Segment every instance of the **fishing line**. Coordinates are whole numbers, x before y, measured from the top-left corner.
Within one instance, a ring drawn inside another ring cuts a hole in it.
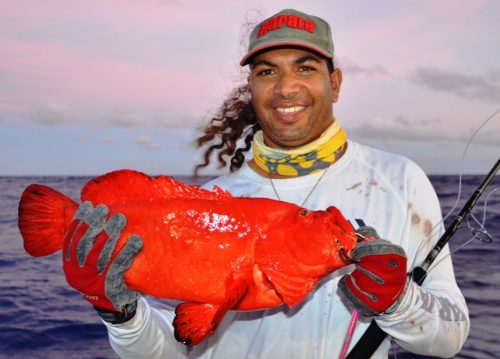
[[[485,227],[487,208],[487,202],[490,196],[500,189],[500,186],[491,191],[486,197],[483,207],[483,218],[481,222],[471,213],[466,217],[467,226],[473,236],[465,242],[443,257],[438,261],[433,263],[428,270],[427,273],[439,265],[439,263],[449,256],[464,248],[465,246],[469,244],[475,240],[478,240],[484,243],[493,243],[494,237],[489,233]],[[473,227],[470,223],[469,217],[475,221],[479,228]]]
[[[480,232],[485,235],[489,239],[485,240],[480,237],[478,237],[479,240],[484,242],[487,243],[491,243],[493,240],[493,238],[484,227],[486,220],[487,206],[489,198],[492,195],[497,191],[500,190],[500,186],[494,189],[486,196],[485,201],[483,207],[483,218],[481,223],[471,214],[472,218],[479,224],[480,228]],[[474,233],[478,230],[470,226],[471,232]]]
[[[437,232],[441,231],[441,225],[444,225],[444,221],[453,214],[459,203],[462,195],[462,185],[463,169],[466,155],[472,142],[479,132],[500,112],[500,108],[499,108],[482,122],[482,123],[473,133],[466,144],[463,151],[460,162],[460,166],[457,197],[452,207],[442,219],[432,227],[429,235],[422,241],[417,250],[410,268],[412,269],[416,266],[416,262],[420,257],[421,253],[429,243],[425,239],[429,239],[436,235]],[[445,258],[452,254],[448,252],[448,254],[430,266],[429,271],[434,268]],[[480,226],[482,230],[486,231],[484,225],[486,214],[486,203],[485,201],[483,222]],[[498,189],[498,187],[488,194],[487,198]],[[460,246],[451,253],[454,253],[464,246]]]
[[[423,245],[429,243],[425,239],[430,237],[435,233],[437,228],[444,224],[444,220],[450,216],[457,206],[461,197],[463,166],[465,156],[472,141],[479,131],[492,119],[500,112],[500,107],[495,112],[484,121],[475,131],[467,143],[462,156],[459,178],[459,187],[456,201],[445,217],[436,224],[431,230],[429,237],[424,237],[422,242],[419,246],[412,264],[413,270],[411,271],[413,279],[418,285],[421,285],[427,274],[432,268],[436,258],[444,247],[455,233],[463,219],[471,215],[471,212],[477,201],[486,188],[493,179],[500,168],[500,158],[485,177],[461,210],[437,241],[428,253],[421,265],[414,267],[417,257],[419,257],[419,252],[423,249]],[[383,332],[373,319],[368,328],[353,348],[346,358],[351,359],[362,357],[370,357],[377,349],[387,336],[386,332]],[[483,213],[483,221],[479,230],[475,229],[475,236],[462,246],[463,247],[475,239],[476,235],[480,233],[487,233],[484,227],[486,215],[487,214]],[[487,198],[497,190],[498,188],[489,193]],[[487,199],[484,207],[486,212]],[[476,217],[471,217],[477,222]],[[355,311],[353,316],[357,313]]]

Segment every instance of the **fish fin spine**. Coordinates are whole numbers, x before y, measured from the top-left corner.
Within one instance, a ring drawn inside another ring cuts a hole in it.
[[[71,221],[78,207],[77,203],[63,194],[47,186],[36,184],[32,184],[23,191],[19,204],[18,211],[18,226],[23,238],[25,250],[31,255],[36,257],[49,255],[57,251],[62,248],[65,232]]]
[[[90,181],[83,187],[81,195],[82,201],[91,201],[94,205],[99,204],[104,204],[111,205],[115,203],[122,203],[133,200],[139,196],[143,197],[148,196],[153,199],[195,199],[216,200],[232,198],[229,193],[219,189],[212,192],[198,187],[189,185],[178,181],[170,177],[165,176],[151,177],[144,173],[138,171],[125,169],[110,172],[101,176],[96,177]]]
[[[213,193],[214,193],[218,196],[223,199],[223,198],[227,198],[228,199],[233,197],[230,192],[227,191],[216,185],[214,185],[213,189]]]

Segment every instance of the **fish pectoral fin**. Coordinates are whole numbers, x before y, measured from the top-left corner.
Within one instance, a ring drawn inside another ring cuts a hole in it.
[[[275,290],[282,300],[290,307],[292,307],[300,303],[310,293],[317,281],[316,279],[309,277],[302,277],[287,274],[279,270],[272,266],[261,268],[261,269],[264,274],[272,285]]]
[[[173,322],[174,329],[174,333],[176,340],[190,347],[200,343],[211,334],[212,334],[220,322],[226,311],[221,314],[221,306],[219,305],[207,303],[196,303],[189,302],[180,304],[176,308],[176,315]]]
[[[200,343],[216,330],[228,310],[234,308],[242,299],[246,293],[248,288],[247,282],[241,279],[231,279],[227,281],[226,294],[226,302],[220,304],[187,302],[181,304],[176,307],[176,315],[173,322],[175,330],[174,332],[176,340],[190,347]]]

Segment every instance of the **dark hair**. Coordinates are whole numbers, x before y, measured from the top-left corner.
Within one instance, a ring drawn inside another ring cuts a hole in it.
[[[194,170],[196,177],[200,169],[207,166],[210,162],[211,157],[215,150],[219,153],[217,155],[218,163],[220,168],[226,166],[227,162],[225,158],[232,156],[230,160],[230,171],[233,172],[241,167],[245,158],[244,153],[250,149],[252,140],[254,135],[260,128],[251,100],[250,90],[248,85],[242,85],[234,90],[224,102],[215,116],[210,120],[210,124],[204,129],[204,134],[197,138],[196,142],[198,147],[209,146],[204,153],[204,161],[196,166]],[[242,137],[244,142],[243,148],[238,146],[238,142]]]
[[[252,104],[250,90],[248,85],[242,85],[233,90],[228,99],[225,100],[215,116],[211,118],[209,125],[204,130],[204,134],[196,139],[196,143],[199,148],[208,146],[203,155],[203,162],[195,166],[194,171],[195,176],[198,176],[198,171],[209,165],[212,156],[216,151],[219,168],[224,168],[227,164],[226,158],[230,156],[230,166],[229,168],[231,172],[238,170],[242,165],[245,159],[245,153],[250,149],[254,134],[261,128],[258,122],[257,117]],[[333,60],[325,58],[329,72],[331,73],[335,70]]]

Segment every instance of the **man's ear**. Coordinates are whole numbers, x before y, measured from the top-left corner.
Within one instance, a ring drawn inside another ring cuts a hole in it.
[[[335,69],[330,75],[331,84],[332,88],[332,103],[336,103],[339,97],[340,87],[341,89],[342,80],[343,76],[342,75],[342,71],[339,69]]]

